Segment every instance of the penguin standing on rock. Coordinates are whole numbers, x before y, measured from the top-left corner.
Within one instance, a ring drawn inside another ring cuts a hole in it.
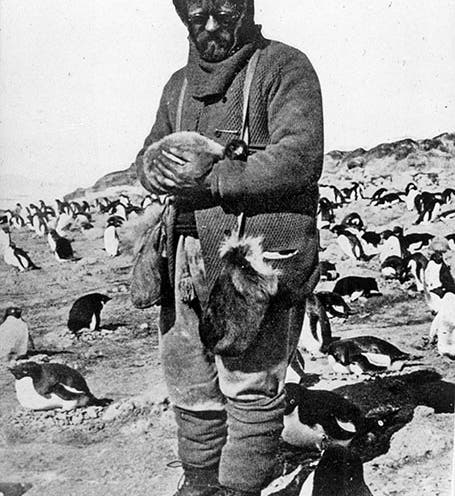
[[[55,229],[51,229],[48,233],[48,243],[58,262],[69,260],[74,260],[74,255],[71,243],[68,239],[63,237],[59,235]]]
[[[326,446],[335,444],[347,446],[356,435],[364,432],[366,425],[365,418],[358,407],[338,394],[326,390],[308,389],[299,384],[287,383],[285,387],[285,397],[284,428],[282,434],[283,440],[291,445],[310,450],[316,449],[320,451]]]
[[[83,376],[77,371],[63,364],[49,363],[24,362],[9,369],[16,379],[15,384],[17,399],[24,408],[35,410],[47,410],[59,408],[66,410],[71,410],[78,407],[93,406],[107,406],[112,400],[104,399],[98,399],[91,393]]]
[[[72,306],[69,313],[68,324],[67,323],[69,330],[79,337],[79,331],[84,328],[88,328],[93,331],[94,330],[99,330],[101,321],[100,316],[102,310],[106,302],[112,299],[105,295],[98,293],[92,293],[83,296],[77,299]]]

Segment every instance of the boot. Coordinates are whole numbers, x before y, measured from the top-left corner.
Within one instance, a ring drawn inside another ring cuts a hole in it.
[[[173,496],[214,496],[219,489],[218,476],[218,467],[210,469],[188,468],[184,469],[184,478],[181,486]]]

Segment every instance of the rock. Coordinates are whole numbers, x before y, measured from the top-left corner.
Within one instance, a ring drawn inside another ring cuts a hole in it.
[[[148,330],[149,328],[149,324],[145,322],[143,323],[139,326],[140,331],[141,330]]]
[[[88,419],[95,419],[99,417],[102,409],[101,407],[91,406],[86,409],[85,416]]]

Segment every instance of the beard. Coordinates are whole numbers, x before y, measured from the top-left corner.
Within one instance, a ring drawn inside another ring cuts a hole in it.
[[[218,62],[226,59],[234,45],[234,36],[226,31],[220,31],[216,33],[208,33],[204,32],[192,37],[196,47],[202,59],[209,62]]]

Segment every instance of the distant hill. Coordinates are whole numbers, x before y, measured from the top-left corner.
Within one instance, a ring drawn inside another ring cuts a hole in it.
[[[415,181],[423,187],[436,186],[445,182],[455,183],[455,133],[444,133],[433,138],[420,140],[405,139],[389,143],[384,143],[367,150],[360,148],[350,151],[333,150],[327,153],[324,158],[324,167],[321,183],[344,184],[348,181],[360,181],[373,185],[380,185],[393,182],[395,188],[401,188],[410,181]],[[92,197],[118,193],[122,191],[141,194],[146,193],[137,180],[134,163],[128,169],[110,173],[100,178],[92,187],[84,189],[80,188],[65,196],[66,200],[87,196]]]

